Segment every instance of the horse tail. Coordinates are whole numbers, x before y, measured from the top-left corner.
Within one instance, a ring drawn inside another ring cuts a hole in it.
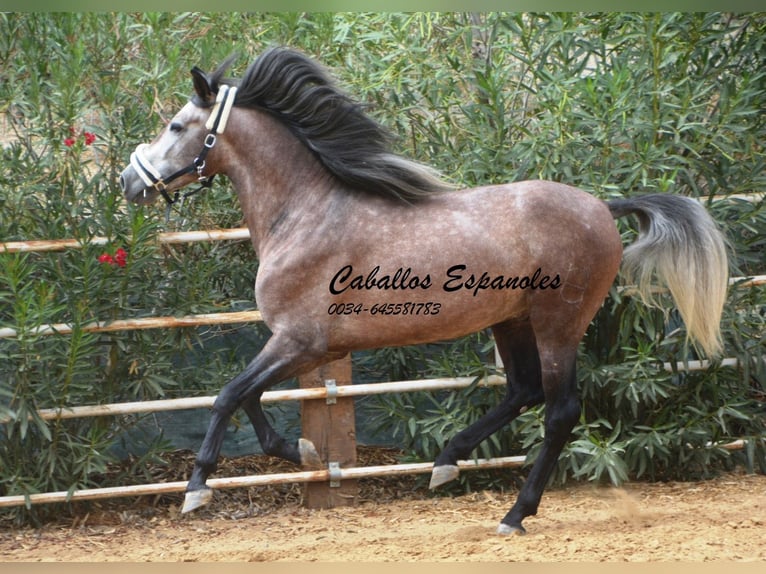
[[[728,286],[728,264],[725,239],[714,221],[699,202],[691,198],[667,194],[651,194],[630,198],[606,202],[614,218],[635,214],[640,222],[638,239],[624,250],[623,265],[626,276],[636,283],[644,303],[657,306],[652,296],[650,283],[654,272],[667,285],[687,328],[687,336],[693,340],[710,356],[720,355],[722,348],[720,322]]]

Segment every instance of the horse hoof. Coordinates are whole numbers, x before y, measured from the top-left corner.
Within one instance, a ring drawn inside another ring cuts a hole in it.
[[[429,488],[432,489],[458,478],[459,474],[459,468],[455,465],[441,465],[433,468]]]
[[[184,503],[181,512],[183,514],[187,513],[207,504],[212,499],[213,493],[212,489],[206,487],[200,490],[188,491],[185,494]]]
[[[306,439],[300,438],[298,442],[299,454],[300,454],[301,464],[304,468],[315,469],[319,469],[323,466],[319,455],[313,443]]]
[[[513,526],[503,523],[499,523],[497,530],[497,534],[502,536],[519,535],[525,535],[526,531],[522,525]]]

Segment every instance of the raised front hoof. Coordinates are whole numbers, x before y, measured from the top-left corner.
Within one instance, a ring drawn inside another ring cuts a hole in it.
[[[517,536],[525,535],[526,531],[524,527],[520,524],[516,525],[509,525],[501,522],[498,526],[497,531],[496,531],[498,535],[504,536],[519,535]]]
[[[455,465],[442,465],[433,467],[429,488],[433,489],[446,483],[458,478],[459,474],[459,468]]]
[[[199,490],[187,491],[185,494],[184,503],[181,512],[183,515],[209,503],[213,495],[212,489],[205,487]]]
[[[322,468],[322,463],[317,450],[312,442],[301,437],[298,441],[298,447],[300,456],[301,464],[304,468],[313,469],[318,469]]]

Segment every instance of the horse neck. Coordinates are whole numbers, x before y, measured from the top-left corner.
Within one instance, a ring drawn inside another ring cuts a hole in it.
[[[312,218],[320,221],[337,193],[331,177],[317,159],[281,124],[266,114],[250,110],[242,112],[256,118],[245,131],[243,122],[238,122],[238,127],[231,130],[231,151],[225,172],[235,188],[257,253],[262,256],[272,242],[284,242],[301,228],[312,227]],[[299,217],[301,226],[292,225]]]

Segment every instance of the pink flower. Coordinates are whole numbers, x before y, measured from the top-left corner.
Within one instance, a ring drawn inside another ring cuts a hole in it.
[[[114,260],[111,255],[107,253],[104,253],[98,257],[98,259],[99,263],[104,264],[114,264]]]
[[[84,132],[84,135],[85,145],[91,145],[96,140],[96,136],[94,133],[88,132]]]
[[[71,138],[66,138],[64,141],[65,146],[70,147],[74,146],[75,142],[75,138],[69,137]]]

